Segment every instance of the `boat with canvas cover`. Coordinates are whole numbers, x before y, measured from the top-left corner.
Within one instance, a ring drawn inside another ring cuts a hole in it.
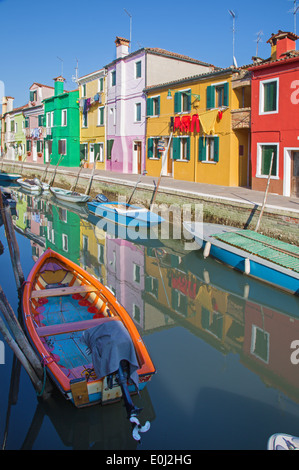
[[[107,197],[99,193],[93,201],[86,203],[90,212],[98,217],[106,219],[114,223],[126,226],[135,227],[152,227],[150,226],[161,224],[164,220],[161,216],[143,207],[133,205],[128,203],[116,201],[109,201]]]
[[[39,194],[42,192],[47,192],[49,189],[49,185],[45,183],[41,183],[38,178],[32,178],[34,179],[26,178],[20,178],[16,181],[21,187],[24,190],[33,194]]]
[[[202,248],[204,257],[211,256],[233,268],[247,275],[268,283],[283,290],[292,294],[299,295],[299,247],[250,230],[199,222],[184,222],[183,225],[186,231],[193,236],[198,245],[198,249]]]
[[[123,398],[131,422],[140,430],[136,423],[140,409],[135,407],[131,399],[131,395],[143,389],[155,373],[155,367],[131,317],[119,303],[110,290],[82,268],[58,253],[48,248],[37,261],[30,272],[23,291],[22,306],[25,327],[30,340],[44,364],[47,373],[66,399],[71,401],[79,408],[98,403],[106,404]]]
[[[89,195],[85,195],[77,192],[56,187],[51,187],[50,185],[50,192],[53,196],[59,200],[72,203],[84,203],[88,201],[89,201],[90,197]]]

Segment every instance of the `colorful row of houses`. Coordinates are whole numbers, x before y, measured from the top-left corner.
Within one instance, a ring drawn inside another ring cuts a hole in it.
[[[222,68],[185,56],[156,48],[145,48],[129,53],[129,40],[116,37],[116,59],[102,68],[78,79],[78,89],[71,91],[64,90],[64,80],[61,76],[54,79],[54,87],[34,83],[30,88],[29,103],[19,108],[13,108],[13,97],[3,97],[1,142],[2,154],[6,159],[40,163],[49,162],[55,166],[61,160],[61,165],[75,167],[83,161],[85,166],[93,166],[96,158],[96,168],[123,173],[141,173],[145,168],[150,176],[162,175],[182,180],[227,186],[244,186],[259,190],[265,190],[273,154],[270,191],[285,196],[299,197],[299,117],[297,109],[299,102],[299,53],[296,49],[297,34],[280,31],[268,40],[271,46],[271,56],[265,60],[254,56],[252,64],[241,67]]]

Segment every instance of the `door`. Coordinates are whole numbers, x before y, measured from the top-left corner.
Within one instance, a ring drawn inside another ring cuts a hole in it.
[[[141,149],[141,142],[139,141],[135,141],[133,145],[133,170],[132,168],[133,173],[141,174],[141,168],[142,164],[141,159],[142,154]]]
[[[299,151],[294,151],[292,152],[291,165],[291,196],[294,197],[299,197]]]
[[[33,161],[37,161],[37,141],[33,140],[32,141],[32,155]]]

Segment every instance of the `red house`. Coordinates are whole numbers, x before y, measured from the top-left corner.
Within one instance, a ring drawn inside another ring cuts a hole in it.
[[[277,34],[273,34],[267,42],[271,44],[271,58],[249,68],[252,74],[251,91],[251,147],[252,169],[252,189],[265,190],[269,173],[272,154],[274,154],[269,192],[275,193],[286,196],[299,197],[299,51],[296,51],[296,41],[299,36],[289,32],[279,31]]]

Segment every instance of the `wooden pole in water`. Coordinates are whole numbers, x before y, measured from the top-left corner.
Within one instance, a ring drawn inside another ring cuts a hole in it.
[[[150,210],[152,211],[159,187],[161,181],[164,164],[165,164],[168,153],[172,139],[173,133],[172,131],[171,133],[166,150],[165,152],[164,150],[164,154],[162,158],[161,169],[160,175],[154,192],[152,200],[150,204]]]
[[[258,231],[260,223],[264,210],[269,188],[271,176],[273,164],[274,156],[274,152],[272,152],[271,160],[270,164],[270,168],[268,177],[267,184],[264,196],[264,198],[261,211],[259,215],[258,221],[255,229],[256,233]]]
[[[70,190],[70,191],[74,192],[76,188],[78,181],[80,173],[83,167],[83,163],[81,161],[79,168],[79,170],[77,174],[76,179],[73,185]]]
[[[50,183],[49,184],[49,185],[51,188],[54,183],[55,178],[57,170],[58,167],[60,163],[64,157],[65,156],[61,155],[58,161],[58,162],[55,167],[52,179]]]
[[[86,189],[85,194],[86,195],[88,195],[90,191],[91,187],[94,174],[97,160],[99,156],[99,152],[96,156],[93,167],[89,183]]]
[[[12,349],[16,356],[23,366],[28,374],[35,388],[39,393],[43,393],[43,397],[45,398],[47,397],[43,391],[43,383],[39,379],[31,365],[21,350],[16,342],[11,335],[9,331],[1,317],[0,318],[0,331],[4,339],[8,346]]]
[[[12,348],[18,358],[32,379],[31,368],[34,371],[34,383],[38,390],[39,384],[37,383],[44,379],[44,369],[38,357],[28,341],[22,328],[17,319],[17,318],[4,293],[0,285],[0,310],[2,313],[14,336],[13,340],[15,344]],[[9,333],[8,338],[10,342],[10,333],[0,316],[1,323],[0,324],[0,330],[3,335]],[[47,396],[52,392],[52,387],[47,380],[44,387],[44,394]],[[26,364],[23,363],[15,350],[16,346],[20,352],[26,359]],[[30,365],[31,369],[28,371],[27,363]],[[35,379],[36,375],[38,382]]]
[[[10,253],[16,282],[18,289],[20,289],[25,279],[20,261],[20,256],[19,249],[16,238],[10,209],[9,205],[4,205],[1,190],[0,193],[0,209],[5,227],[5,231]]]

